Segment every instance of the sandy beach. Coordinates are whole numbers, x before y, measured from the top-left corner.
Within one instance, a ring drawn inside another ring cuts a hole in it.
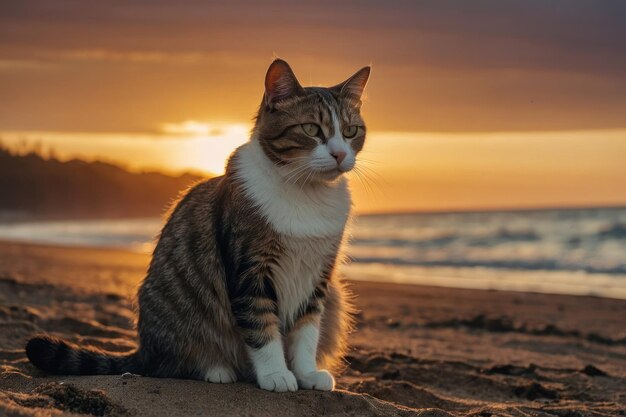
[[[602,416],[626,415],[626,300],[587,297],[442,288],[363,282],[351,283],[359,310],[344,373],[338,375],[338,390],[328,393],[305,391],[282,394],[265,392],[250,384],[219,385],[196,381],[146,378],[138,376],[48,376],[35,369],[26,358],[23,345],[34,334],[47,331],[70,340],[118,352],[130,350],[135,346],[133,294],[146,269],[149,256],[116,250],[73,249],[8,243],[0,243],[0,416],[111,415],[181,416],[202,415],[237,416],[305,416],[328,415],[378,416],[508,415]]]

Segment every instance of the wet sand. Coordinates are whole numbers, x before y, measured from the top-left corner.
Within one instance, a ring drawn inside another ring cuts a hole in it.
[[[338,389],[331,393],[305,391],[281,394],[265,392],[250,384],[215,385],[199,381],[147,378],[135,376],[48,376],[35,369],[26,359],[23,348],[27,339],[38,332],[50,332],[78,343],[90,344],[117,353],[135,348],[132,296],[147,267],[148,256],[121,251],[60,248],[0,242],[0,416],[65,415],[79,414],[104,415],[188,416],[193,415],[246,416],[296,416],[341,415],[364,416],[527,415],[590,416],[626,415],[626,301],[588,297],[455,289],[360,282],[352,282],[358,308],[357,327],[351,338],[353,348],[346,360],[346,369],[338,378]]]

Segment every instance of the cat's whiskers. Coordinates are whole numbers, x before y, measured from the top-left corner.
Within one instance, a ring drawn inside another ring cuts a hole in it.
[[[376,180],[381,181],[385,186],[389,186],[389,184],[385,177],[384,177],[375,170],[367,165],[371,164],[375,164],[377,162],[366,159],[359,158],[359,164],[356,166],[365,174],[371,176],[376,177]],[[373,180],[375,178],[370,178]]]
[[[301,161],[309,159],[308,156],[302,156],[294,158],[283,165],[276,165],[282,168],[289,167],[293,165],[298,165],[299,167],[299,164]]]
[[[302,175],[306,173],[308,168],[310,168],[310,164],[305,164],[299,166],[287,175],[290,175],[286,178],[285,183],[290,184],[292,179],[293,180],[293,184],[296,184],[298,180]]]
[[[309,173],[305,179],[302,183],[300,189],[301,192],[304,186],[308,181],[311,176],[315,171],[316,170],[313,169],[309,170]]]
[[[287,172],[283,174],[283,177],[290,177],[308,164],[301,164],[301,161],[306,160],[308,159],[307,155],[302,157],[297,157],[290,161],[286,164],[279,168],[280,169],[289,168],[294,165],[295,165],[295,167]]]
[[[363,162],[374,165],[381,165],[381,162],[367,158],[363,158],[363,157],[359,155],[358,160],[361,162]]]
[[[304,174],[299,177],[298,180],[301,184],[300,190],[302,190],[304,186],[304,185],[308,183],[309,178],[317,172],[317,170],[310,165],[306,168],[309,168],[307,172],[306,173],[306,177]],[[302,177],[304,177],[304,180],[302,180]]]
[[[363,173],[367,175],[372,181],[378,181],[382,182],[384,186],[389,186],[389,183],[385,177],[384,177],[379,173],[373,169],[369,167],[365,166],[361,166],[360,169]]]
[[[285,173],[284,174],[285,177],[288,177],[292,175],[293,173],[297,172],[305,166],[306,165],[298,164],[292,164],[296,166],[294,168]],[[290,165],[286,165],[283,167],[290,167],[291,163]]]
[[[376,179],[371,177],[370,174],[378,174],[374,171],[370,169],[363,166],[355,166],[353,171],[363,186],[367,194],[370,195],[374,194],[375,191],[383,189],[377,181]],[[381,178],[384,182],[384,177],[380,177]]]
[[[371,191],[370,187],[365,183],[362,177],[361,173],[357,167],[354,167],[352,171],[363,187],[363,188],[366,192],[366,194],[370,195]]]

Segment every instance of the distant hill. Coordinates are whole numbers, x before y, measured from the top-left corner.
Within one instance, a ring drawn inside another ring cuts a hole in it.
[[[46,159],[35,153],[16,155],[0,147],[0,219],[39,219],[150,217],[161,215],[170,203],[179,193],[201,178],[190,174],[175,177],[157,173],[131,173],[118,166],[101,162],[87,162],[80,160],[61,162],[55,159]]]

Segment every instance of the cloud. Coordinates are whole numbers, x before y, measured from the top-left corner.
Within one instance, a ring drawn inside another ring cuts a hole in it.
[[[1,59],[0,59],[0,71],[18,71],[41,70],[46,70],[53,69],[57,67],[54,63],[38,61],[38,60]]]
[[[228,125],[220,125],[208,122],[201,122],[193,120],[188,120],[180,123],[164,123],[162,126],[162,131],[164,134],[168,134],[190,136],[223,136],[226,132]]]
[[[330,56],[352,54],[359,56],[369,53],[368,57],[445,67],[482,68],[504,67],[529,68],[556,68],[581,71],[626,70],[626,63],[621,52],[626,48],[626,28],[621,19],[626,13],[626,3],[610,1],[587,2],[558,0],[549,2],[539,1],[443,1],[434,2],[402,1],[376,2],[369,1],[317,2],[313,5],[272,0],[265,2],[238,2],[182,1],[174,3],[164,0],[122,2],[112,5],[105,2],[65,0],[23,0],[19,2],[5,2],[0,7],[0,27],[4,28],[0,47],[3,52],[29,55],[35,57],[64,50],[68,54],[99,59],[103,57],[158,60],[169,54],[191,54],[190,58],[204,53],[218,51],[251,52],[266,44],[277,48],[298,45],[307,49],[320,42],[314,53],[324,52]]]
[[[366,107],[375,128],[387,130],[512,130],[623,127],[626,108],[626,29],[626,3],[611,1],[522,0],[508,1],[447,1],[430,2],[397,0],[382,2],[367,0],[334,2],[327,0],[310,3],[277,0],[221,2],[201,1],[136,0],[114,3],[78,0],[0,2],[0,55],[7,64],[1,65],[0,106],[9,110],[0,116],[0,129],[148,130],[160,120],[248,120],[261,99],[263,74],[274,52],[290,61],[304,84],[335,83],[372,61],[374,68]],[[42,77],[29,70],[47,65],[56,68]]]

